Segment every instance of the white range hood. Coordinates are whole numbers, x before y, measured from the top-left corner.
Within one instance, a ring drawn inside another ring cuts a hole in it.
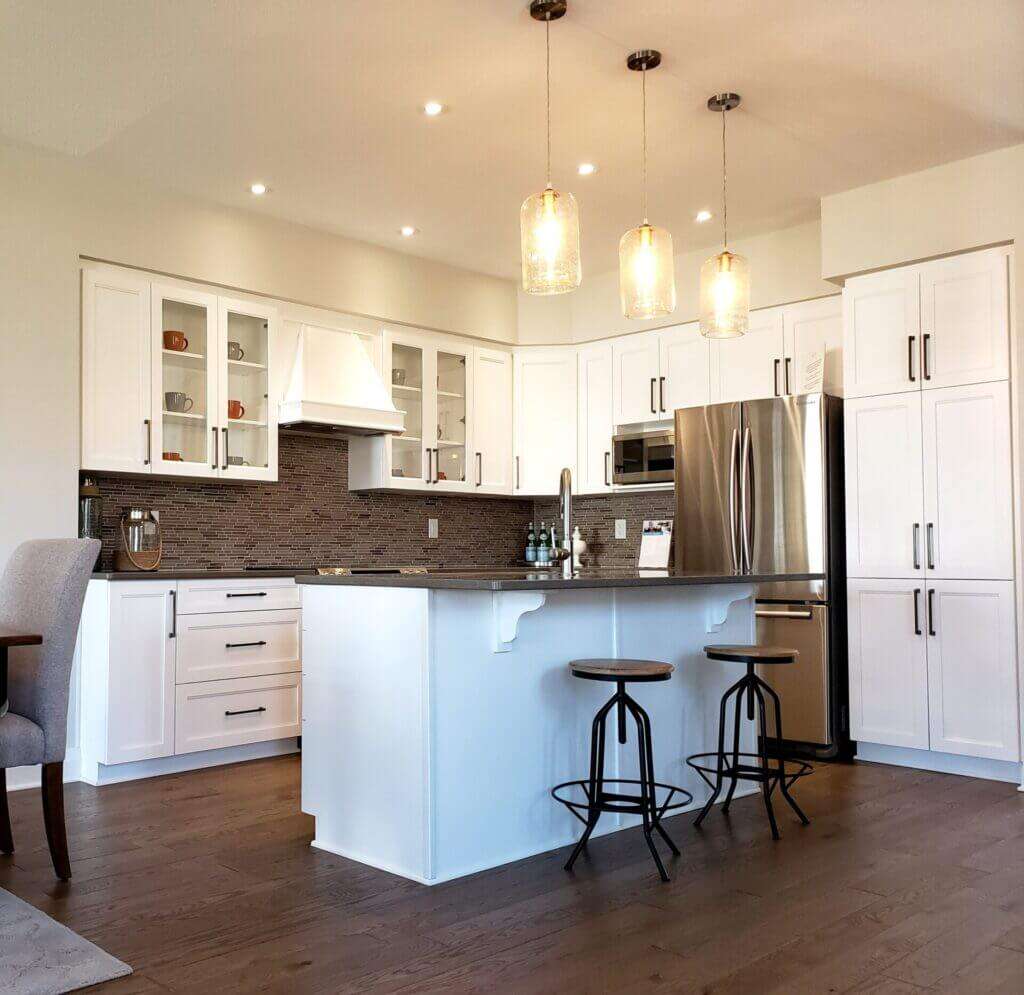
[[[299,331],[296,353],[289,384],[279,408],[279,426],[282,430],[305,434],[366,435],[399,434],[404,431],[404,413],[394,407],[390,391],[379,375],[361,336],[356,333],[302,324]]]

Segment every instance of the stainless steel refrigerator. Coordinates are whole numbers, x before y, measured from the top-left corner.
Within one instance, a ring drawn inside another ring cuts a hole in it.
[[[747,575],[823,573],[824,580],[756,584],[757,642],[798,648],[799,658],[794,665],[762,668],[760,675],[778,691],[782,702],[784,750],[823,758],[849,755],[845,594],[845,547],[841,400],[822,393],[687,408],[675,411],[675,464],[676,488],[675,567],[682,572]]]

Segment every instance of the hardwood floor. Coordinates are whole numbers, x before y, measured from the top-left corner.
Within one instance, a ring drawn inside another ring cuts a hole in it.
[[[871,765],[821,767],[795,790],[812,823],[806,829],[779,806],[782,840],[773,843],[758,799],[736,801],[727,821],[716,808],[699,832],[691,827],[692,814],[666,821],[683,854],[668,865],[673,883],[661,885],[638,830],[594,841],[570,877],[561,869],[568,849],[429,889],[309,848],[312,821],[299,812],[299,760],[288,757],[97,789],[76,783],[65,790],[73,879],[67,885],[53,879],[36,790],[10,795],[16,852],[0,859],[0,884],[134,966],[135,976],[102,987],[103,993],[386,992],[396,991],[801,993],[846,992],[879,995],[1024,991],[1024,798],[1012,785]]]

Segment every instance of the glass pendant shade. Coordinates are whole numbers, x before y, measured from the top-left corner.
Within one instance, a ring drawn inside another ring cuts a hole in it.
[[[542,192],[528,197],[522,204],[520,215],[523,289],[528,293],[538,295],[551,295],[573,291],[579,287],[581,282],[579,215],[576,202],[571,193],[560,193],[549,186]]]
[[[624,316],[633,319],[649,319],[671,314],[676,306],[672,237],[669,231],[646,224],[625,232],[620,241],[619,251],[621,304]]]
[[[724,250],[706,261],[701,268],[700,281],[700,301],[699,324],[702,335],[709,338],[730,338],[742,336],[748,330],[750,298],[750,278],[749,263],[745,257]]]

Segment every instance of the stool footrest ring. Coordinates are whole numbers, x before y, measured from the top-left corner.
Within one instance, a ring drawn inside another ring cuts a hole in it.
[[[582,823],[587,824],[587,819],[583,813],[590,813],[594,801],[590,795],[588,778],[561,783],[550,790],[552,798],[564,805]],[[693,794],[678,786],[655,782],[655,820],[659,821],[665,813],[688,807],[693,801]],[[596,807],[601,812],[611,812],[639,815],[643,813],[642,796],[602,791],[598,797]],[[637,779],[613,779],[605,778],[602,785],[640,785],[641,781]],[[581,789],[584,800],[574,799],[571,794],[572,789]],[[657,799],[658,788],[666,794],[660,804]]]
[[[799,778],[812,773],[814,768],[810,763],[798,760],[770,757],[767,767],[760,765],[761,755],[753,753],[739,753],[738,758],[742,762],[732,765],[732,752],[721,755],[715,752],[690,755],[687,759],[687,764],[697,772],[709,787],[714,788],[719,774],[724,778],[760,782],[773,781],[781,777],[787,789]],[[752,763],[743,763],[744,760],[756,761]]]

